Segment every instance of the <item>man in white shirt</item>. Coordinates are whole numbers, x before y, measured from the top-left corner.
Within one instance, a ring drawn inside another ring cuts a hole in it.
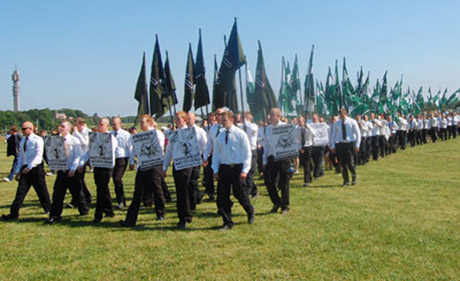
[[[388,141],[388,152],[389,154],[396,153],[397,149],[397,132],[399,128],[396,122],[394,120],[393,122],[392,116],[389,115],[387,118],[387,123],[389,128],[390,134]]]
[[[118,209],[122,209],[126,204],[126,200],[124,194],[123,181],[122,179],[127,167],[129,158],[132,150],[131,136],[129,132],[121,128],[122,123],[120,117],[114,117],[112,120],[112,135],[117,139],[117,145],[115,151],[115,165],[113,169],[113,182],[115,186],[116,199],[118,204],[116,207]]]
[[[20,143],[20,147],[17,168],[15,172],[15,177],[19,182],[15,198],[10,209],[10,214],[1,216],[3,220],[14,220],[18,218],[19,214],[19,210],[31,186],[33,186],[36,192],[45,213],[49,212],[51,204],[49,194],[47,188],[42,164],[43,160],[44,142],[42,138],[33,133],[33,124],[29,121],[22,123],[22,129],[23,137]]]
[[[438,125],[438,121],[434,113],[431,113],[431,115],[429,119],[430,124],[430,128],[429,133],[431,139],[433,143],[436,143],[437,139]]]
[[[404,150],[406,149],[406,142],[408,127],[408,123],[401,112],[399,112],[398,115],[399,122],[398,127],[399,125],[398,134],[398,143],[401,149]]]
[[[238,123],[238,127],[244,131],[245,131],[249,141],[251,150],[251,168],[248,173],[247,180],[246,184],[249,190],[251,197],[253,198],[258,196],[258,191],[254,181],[254,177],[256,169],[257,159],[257,150],[258,130],[258,126],[252,122],[253,118],[252,114],[249,112],[244,112],[244,119],[242,123]]]
[[[79,139],[81,144],[82,154],[85,155],[89,150],[89,133],[91,130],[87,127],[83,118],[76,118],[73,129],[73,136]],[[81,164],[78,170],[79,171],[78,175],[81,181],[83,191],[87,204],[90,204],[92,200],[91,194],[87,186],[85,181],[86,167],[89,162],[81,163]],[[79,201],[72,199],[72,205],[77,204]]]
[[[218,181],[217,194],[217,204],[219,212],[223,219],[223,225],[221,230],[230,230],[233,226],[232,214],[231,210],[233,203],[230,198],[231,191],[247,213],[248,219],[248,223],[254,223],[255,219],[255,215],[254,208],[249,199],[249,191],[246,185],[247,176],[251,167],[251,147],[247,136],[244,131],[233,125],[234,120],[232,112],[224,112],[221,116],[222,120],[223,130],[215,140],[212,164],[215,179]]]
[[[367,146],[366,148],[368,133],[370,131],[366,121],[362,119],[361,115],[358,114],[354,117],[357,122],[360,129],[361,137],[359,152],[357,165],[365,165],[368,153],[367,155]]]
[[[196,205],[201,203],[204,193],[199,190],[199,185],[200,169],[201,165],[192,168],[192,172],[191,176],[189,189],[190,205],[191,210],[193,211],[196,209]],[[200,150],[200,154],[203,155],[205,151],[207,143],[207,138],[206,133],[203,129],[196,125],[196,114],[192,112],[188,112],[188,118],[186,122],[188,128],[194,127],[197,140],[199,144]]]
[[[81,143],[78,138],[74,137],[69,133],[73,127],[69,122],[65,121],[60,124],[58,128],[61,137],[63,138],[67,157],[67,170],[58,170],[54,186],[53,197],[49,219],[47,221],[48,224],[53,224],[62,220],[61,216],[63,208],[63,203],[67,188],[69,189],[72,195],[77,201],[77,206],[81,215],[88,215],[88,209],[83,191],[81,182],[78,175],[78,168],[82,155]]]
[[[101,223],[104,212],[106,217],[114,217],[115,215],[113,211],[112,199],[110,194],[109,185],[110,179],[113,173],[113,167],[109,168],[95,167],[93,175],[97,190],[97,197],[96,204],[95,217],[92,223]],[[109,119],[103,118],[99,121],[98,132],[103,133],[109,133],[108,129],[110,125]],[[115,151],[117,147],[117,141],[113,134],[111,135],[112,149],[112,155],[113,163],[115,163]],[[83,158],[81,162],[86,161]]]
[[[272,108],[269,116],[271,124],[266,128],[266,132],[264,140],[264,145],[263,163],[265,167],[264,171],[268,193],[273,204],[273,207],[270,212],[275,214],[280,207],[283,215],[289,213],[289,184],[294,172],[294,169],[292,159],[281,160],[275,161],[274,156],[274,148],[269,144],[272,137],[272,129],[277,126],[286,124],[281,121],[281,110],[278,108]],[[278,193],[278,188],[281,192],[281,198]]]
[[[411,114],[409,126],[409,131],[408,138],[412,148],[413,146],[414,148],[416,141],[416,134],[418,123],[413,114],[412,116]]]
[[[312,165],[311,163],[312,155],[313,137],[315,136],[315,132],[313,128],[305,122],[305,118],[303,116],[299,116],[298,121],[297,134],[297,138],[301,146],[299,152],[299,157],[300,165],[302,165],[304,169],[304,187],[308,187],[312,180]]]
[[[214,115],[215,119],[209,121],[214,122],[209,129],[207,136],[207,142],[205,151],[203,156],[204,176],[205,185],[206,187],[205,192],[208,194],[209,200],[214,201],[215,188],[213,178],[214,171],[213,173],[212,168],[212,159],[213,147],[215,139],[218,135],[222,129],[221,122],[221,115],[225,110],[221,108],[217,108]]]
[[[375,117],[375,113],[371,113],[370,122],[372,123],[371,136],[371,144],[372,154],[373,160],[378,160],[380,145],[380,130],[383,126],[380,120]]]
[[[356,185],[356,180],[357,178],[353,162],[353,157],[354,153],[359,151],[360,141],[361,139],[359,127],[355,120],[347,116],[347,111],[344,107],[340,111],[340,119],[334,123],[331,134],[331,148],[334,152],[337,151],[339,161],[342,167],[343,185],[348,187],[349,183],[348,169],[350,170],[352,177],[352,185]]]

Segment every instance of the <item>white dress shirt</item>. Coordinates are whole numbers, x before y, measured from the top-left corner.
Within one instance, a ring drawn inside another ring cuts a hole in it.
[[[205,151],[203,155],[204,160],[205,159],[208,159],[209,156],[212,155],[213,151],[214,143],[217,136],[220,132],[222,130],[222,126],[219,124],[213,124],[209,130],[209,132],[207,138],[207,142]]]
[[[16,173],[20,173],[22,167],[27,165],[27,168],[32,169],[41,164],[43,160],[44,142],[42,138],[32,133],[27,137],[23,137],[20,143],[18,162],[17,166]],[[27,139],[26,147],[26,151],[24,151],[24,144]]]
[[[398,124],[394,121],[390,121],[392,122],[388,122],[388,125],[390,129],[391,134],[396,134],[396,133],[399,129],[399,128]]]
[[[116,159],[121,158],[129,158],[132,150],[132,145],[131,136],[129,132],[122,129],[117,130],[119,131],[112,131],[112,135],[116,138],[117,142],[117,144],[115,152],[115,157]]]
[[[359,148],[361,137],[359,127],[355,120],[347,116],[345,120],[339,119],[334,125],[332,129],[331,140],[331,144],[332,148],[335,148],[336,143],[346,143],[355,142],[355,148]],[[346,139],[343,139],[342,126],[343,121],[345,125],[346,135]]]
[[[381,120],[375,119],[369,121],[373,124],[371,125],[373,125],[371,133],[372,136],[379,136],[381,132],[380,129],[382,127],[382,123]]]
[[[246,120],[245,119],[244,124],[239,123],[238,126],[241,129],[246,132],[246,133],[248,137],[251,149],[252,150],[256,150],[257,146],[258,136],[258,127],[257,125]]]
[[[305,128],[298,126],[296,128],[296,134],[298,141],[300,145],[299,149],[303,148],[301,147],[306,147],[313,146],[313,138],[316,134],[315,135],[315,130],[308,124],[307,123]],[[302,143],[302,131],[304,131],[304,143]]]
[[[407,131],[408,129],[408,124],[407,120],[402,117],[399,117],[399,130],[402,131]]]
[[[410,125],[410,130],[417,130],[418,124],[417,120],[416,119],[412,119],[414,120],[411,120]]]
[[[423,119],[417,119],[417,130],[422,130],[424,128],[424,124]]]
[[[431,128],[437,128],[438,126],[438,121],[436,117],[434,117],[430,119],[430,124]]]
[[[195,124],[194,123],[193,127],[195,130],[196,137],[199,144],[200,149],[200,153],[202,156],[205,152],[207,144],[207,135],[204,129],[203,129]]]
[[[89,132],[91,132],[91,130],[85,126],[81,132],[77,130],[78,131],[73,132],[73,136],[74,136],[80,140],[82,152],[85,153],[88,151],[89,147]]]
[[[367,123],[366,121],[361,119],[359,122],[360,131],[361,135],[361,137],[368,137],[369,131],[369,127],[368,129]]]
[[[244,173],[248,173],[251,167],[251,149],[250,145],[249,140],[246,133],[241,129],[233,125],[228,129],[223,129],[216,139],[214,144],[212,162],[212,168],[215,174],[219,172],[219,166],[222,164],[232,165],[233,164],[243,164],[242,171]]]
[[[80,140],[76,137],[69,134],[64,137],[63,137],[66,150],[67,160],[67,164],[68,170],[75,171],[78,167],[80,163],[81,158],[83,155]]]

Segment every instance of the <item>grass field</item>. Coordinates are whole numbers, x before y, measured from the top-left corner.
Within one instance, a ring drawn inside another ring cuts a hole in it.
[[[221,232],[216,229],[222,224],[214,202],[204,202],[198,207],[189,230],[181,231],[174,229],[177,222],[175,203],[168,203],[166,219],[158,223],[152,209],[142,210],[136,229],[119,228],[116,223],[125,217],[126,210],[117,211],[114,218],[104,219],[101,225],[93,226],[94,203],[88,217],[78,217],[76,209],[64,209],[62,223],[50,226],[43,223],[45,218],[34,191],[29,192],[18,222],[0,222],[0,280],[250,280],[460,280],[460,138],[446,142],[411,148],[358,169],[358,185],[343,188],[341,177],[329,171],[309,188],[302,188],[301,175],[296,175],[291,182],[291,210],[288,215],[268,214],[271,206],[266,190],[261,181],[257,181],[261,196],[254,201],[257,222],[251,226],[246,223],[246,215],[237,202],[234,206],[235,226],[231,231]],[[0,213],[6,214],[14,197],[17,183],[0,183]],[[0,144],[0,176],[4,177],[9,170],[12,159],[5,157],[5,144]],[[134,172],[130,171],[125,176],[126,193],[130,201],[133,190]],[[87,182],[94,195],[95,189],[92,174],[87,174]],[[55,177],[47,177],[50,194]],[[174,190],[170,173],[167,181]]]

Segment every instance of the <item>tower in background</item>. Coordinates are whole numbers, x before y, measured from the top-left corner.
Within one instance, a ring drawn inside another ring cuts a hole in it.
[[[13,86],[14,107],[14,112],[20,111],[20,86],[19,82],[20,78],[19,71],[18,73],[17,68],[15,68],[15,71],[14,71],[12,76]]]

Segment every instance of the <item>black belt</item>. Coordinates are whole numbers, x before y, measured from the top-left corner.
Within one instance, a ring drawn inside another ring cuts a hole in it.
[[[240,163],[238,164],[221,164],[221,166],[233,168],[236,167],[244,165]]]

